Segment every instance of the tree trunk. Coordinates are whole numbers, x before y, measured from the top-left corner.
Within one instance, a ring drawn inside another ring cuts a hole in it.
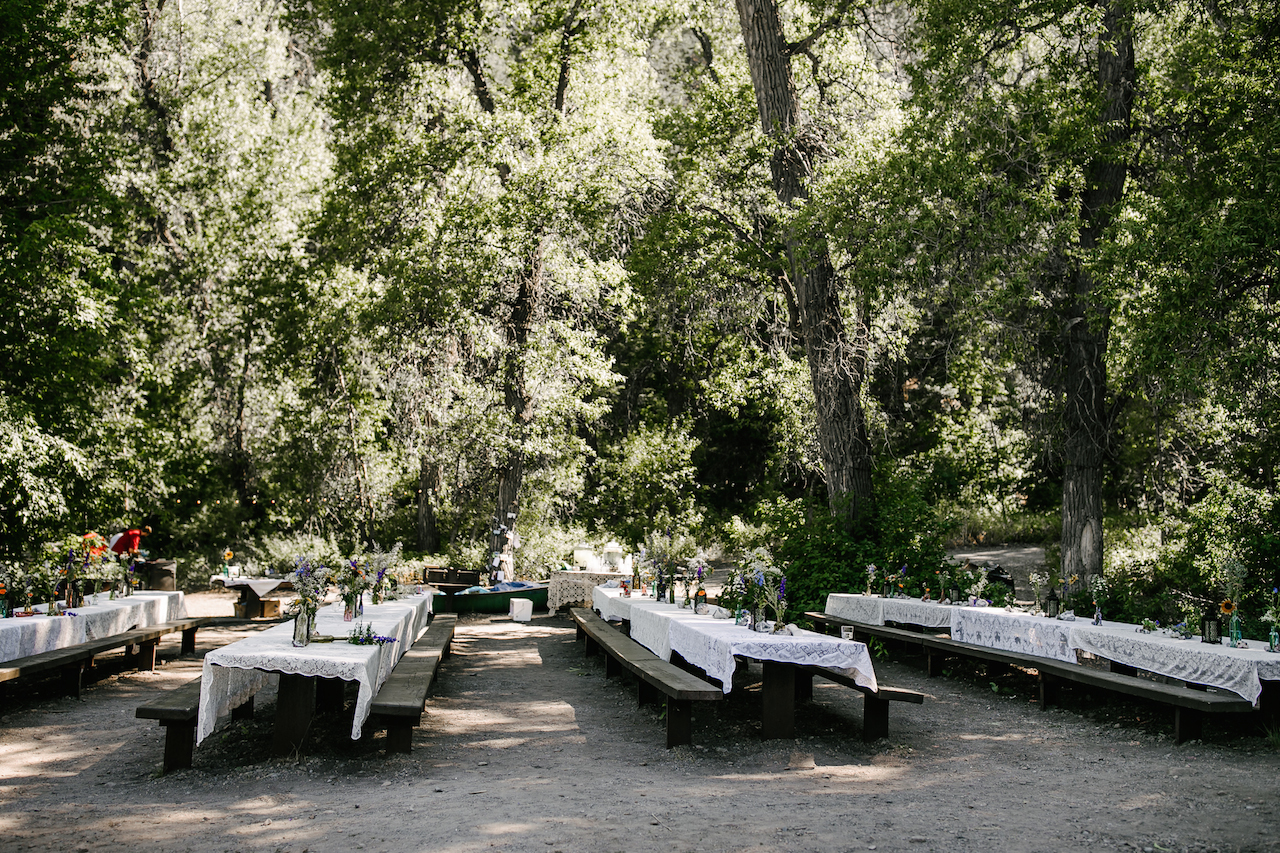
[[[870,451],[861,396],[866,363],[866,347],[854,347],[847,333],[841,309],[838,281],[822,234],[785,234],[817,414],[817,434],[826,478],[830,511],[851,527],[869,515],[872,498]],[[808,198],[807,182],[812,173],[814,149],[806,145],[797,102],[789,47],[785,40],[775,0],[736,0],[749,67],[763,129],[778,144],[771,159],[772,186],[779,200],[787,204]],[[856,318],[864,335],[866,315]]]
[[[440,472],[438,463],[424,456],[420,467],[417,509],[417,536],[419,549],[428,554],[435,554],[440,552],[439,533],[435,508],[439,490]]]
[[[1090,273],[1077,262],[1072,273],[1072,294],[1066,317],[1065,440],[1062,521],[1062,568],[1065,575],[1077,574],[1084,578],[1101,573],[1103,554],[1103,486],[1102,469],[1111,433],[1105,360],[1109,331],[1109,311],[1096,294],[1096,283]],[[1136,77],[1131,10],[1120,0],[1114,0],[1106,8],[1097,52],[1099,93],[1103,96],[1103,111],[1099,118],[1104,128],[1099,150],[1086,167],[1086,185],[1081,202],[1080,248],[1087,255],[1103,240],[1123,196],[1127,173],[1127,154],[1125,147],[1132,133],[1131,116]]]
[[[498,484],[496,510],[491,532],[491,571],[502,566],[507,572],[507,580],[514,579],[514,552],[525,457],[524,446],[528,428],[533,418],[533,401],[526,379],[525,365],[527,349],[543,296],[543,243],[540,237],[531,250],[528,265],[520,277],[508,324],[503,384],[504,405],[512,424],[511,445],[498,469]]]

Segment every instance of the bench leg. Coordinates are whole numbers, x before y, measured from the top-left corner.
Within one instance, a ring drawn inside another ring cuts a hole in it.
[[[795,669],[793,665],[771,661],[763,661],[762,712],[762,737],[766,739],[775,738],[794,738],[795,674]]]
[[[83,679],[84,663],[78,661],[61,668],[61,677],[63,692],[74,698],[80,698]]]
[[[889,701],[868,693],[864,695],[863,741],[869,743],[879,739],[888,737]]]
[[[666,701],[667,749],[681,745],[692,744],[692,702],[688,700],[680,700],[668,697]]]
[[[198,626],[182,630],[181,655],[191,655],[195,654],[196,648],[196,634],[198,630]]]
[[[1047,710],[1050,705],[1056,702],[1057,685],[1055,683],[1053,678],[1042,671],[1038,673],[1039,703],[1042,710]]]
[[[154,640],[143,643],[140,647],[137,668],[142,671],[154,671],[156,664],[158,645],[158,640]]]
[[[175,722],[161,723],[166,732],[165,741],[163,770],[166,774],[174,770],[192,767],[193,759],[195,727],[195,722]]]
[[[591,656],[597,653],[598,648],[598,644],[588,635],[584,635],[584,656]]]
[[[931,678],[942,675],[942,671],[946,660],[946,655],[933,651],[926,651],[926,666],[927,676]]]
[[[273,752],[277,755],[289,755],[301,749],[314,714],[316,697],[316,678],[291,674],[281,674],[278,689],[276,716],[273,729]]]
[[[658,689],[642,678],[638,680],[638,706],[643,706],[649,704],[655,704],[662,700],[662,694]]]
[[[247,700],[231,710],[231,719],[234,721],[249,720],[253,718],[254,708],[254,696],[250,696]]]
[[[387,724],[386,751],[390,753],[398,753],[407,754],[411,752],[413,725],[407,720],[397,720]]]
[[[1199,739],[1202,733],[1203,723],[1203,713],[1194,709],[1175,707],[1175,743],[1181,744],[1189,740]]]
[[[623,670],[620,663],[613,655],[605,653],[604,657],[605,669],[605,677],[609,678],[619,674]]]

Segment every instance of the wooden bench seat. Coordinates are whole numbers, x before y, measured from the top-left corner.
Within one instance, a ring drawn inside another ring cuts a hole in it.
[[[817,676],[861,692],[864,697],[862,740],[869,743],[888,736],[889,707],[891,702],[903,702],[911,704],[924,704],[924,694],[917,691],[880,684],[876,691],[860,684],[844,672],[823,667],[803,667],[797,667],[795,694],[797,699],[812,699],[812,677]]]
[[[410,753],[413,728],[420,724],[427,697],[441,663],[449,654],[457,620],[456,614],[436,614],[425,632],[400,659],[372,701],[370,708],[370,720],[374,726],[385,725],[387,732],[387,752]]]
[[[1072,682],[1141,698],[1173,706],[1175,742],[1179,744],[1201,737],[1205,714],[1250,713],[1255,710],[1249,701],[1233,693],[1193,689],[1181,684],[1160,683],[1147,678],[1054,661],[1044,661],[1036,664],[1038,672],[1041,708],[1046,708],[1056,700],[1059,686],[1064,682]]]
[[[1053,703],[1063,682],[1079,684],[1169,705],[1174,708],[1174,732],[1176,744],[1201,737],[1205,714],[1247,713],[1255,710],[1248,701],[1233,693],[1208,691],[1201,686],[1162,683],[1124,671],[1107,671],[1084,665],[1006,651],[958,641],[944,634],[915,632],[893,627],[872,625],[812,612],[805,614],[823,628],[837,628],[843,625],[853,626],[855,633],[902,641],[922,649],[927,657],[927,671],[930,677],[941,673],[943,662],[949,657],[962,657],[989,661],[1033,671],[1038,679],[1040,704],[1043,709]],[[1117,669],[1129,669],[1116,664]]]
[[[201,686],[201,678],[197,678],[177,688],[163,692],[135,710],[135,718],[157,720],[166,732],[163,765],[163,773],[192,766]],[[232,720],[252,718],[254,697],[250,696],[243,704],[231,710]]]
[[[592,611],[585,608],[569,608],[577,627],[576,636],[584,641],[585,653],[591,655],[598,649],[605,651],[606,678],[626,670],[638,680],[638,700],[640,705],[658,701],[659,696],[666,696],[666,744],[668,748],[692,742],[692,702],[697,701],[712,701],[724,699],[722,689],[660,658],[643,646],[616,630]]]
[[[92,664],[95,657],[112,650],[126,647],[136,662],[137,668],[148,671],[155,669],[157,643],[169,633],[182,632],[181,654],[194,654],[196,631],[211,621],[210,617],[189,617],[133,630],[71,646],[5,662],[0,665],[0,682],[31,676],[55,670],[61,671],[66,691],[77,698],[80,694],[83,672]]]

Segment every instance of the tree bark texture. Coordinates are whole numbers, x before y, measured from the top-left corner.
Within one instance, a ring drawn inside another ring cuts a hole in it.
[[[506,349],[503,379],[504,406],[512,424],[512,444],[499,466],[496,511],[491,533],[491,553],[514,573],[514,545],[519,512],[519,499],[525,461],[524,441],[534,414],[533,399],[528,387],[525,364],[528,346],[543,299],[543,243],[540,237],[534,244],[525,270],[519,277],[507,327],[508,345]]]
[[[1102,467],[1109,445],[1111,429],[1105,359],[1109,333],[1109,311],[1097,297],[1094,277],[1077,262],[1073,269],[1065,329],[1065,438],[1062,522],[1062,570],[1085,578],[1101,573],[1103,556],[1103,484]],[[1123,0],[1114,0],[1106,6],[1097,52],[1097,81],[1101,104],[1102,143],[1085,169],[1086,184],[1081,200],[1080,250],[1086,254],[1095,249],[1104,238],[1123,196],[1128,171],[1126,145],[1132,134],[1131,116],[1136,80],[1132,13]]]
[[[817,434],[826,478],[830,510],[851,527],[870,513],[872,497],[870,450],[861,396],[866,360],[865,347],[854,347],[846,329],[840,303],[839,283],[822,234],[790,234],[785,239],[794,280],[796,298],[817,412]],[[805,143],[791,64],[791,50],[785,39],[776,0],[736,0],[748,63],[763,129],[777,144],[770,162],[774,193],[784,204],[808,198],[807,182],[813,171],[814,149]]]
[[[424,455],[420,465],[417,510],[417,536],[419,549],[427,553],[434,554],[439,553],[440,547],[436,508],[440,483],[440,467],[438,462]]]

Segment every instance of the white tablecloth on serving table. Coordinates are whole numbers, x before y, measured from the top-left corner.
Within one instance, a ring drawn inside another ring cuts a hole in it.
[[[548,610],[554,614],[561,606],[580,604],[592,604],[592,590],[596,585],[610,581],[629,579],[632,575],[626,572],[606,571],[593,572],[585,571],[554,571],[549,573],[548,598]]]
[[[839,594],[833,593],[828,595],[825,614],[867,624],[882,625],[888,622],[918,625],[925,627],[951,629],[953,606],[907,598],[885,598],[881,596],[857,594]]]
[[[998,607],[966,607],[952,607],[951,635],[954,640],[1022,654],[1044,657],[1071,663],[1077,663],[1076,653],[1070,642],[1071,627],[1079,623],[1079,619],[1075,622],[1052,619],[1020,612],[1010,612]]]
[[[756,632],[731,620],[696,614],[690,609],[641,597],[622,598],[615,590],[596,588],[592,604],[608,606],[613,612],[625,610],[631,626],[631,637],[663,659],[669,661],[673,651],[722,683],[725,694],[731,692],[736,655],[756,660],[826,667],[843,671],[859,684],[876,690],[877,684],[869,653],[865,644],[798,629],[796,634],[771,634]]]
[[[1202,684],[1229,690],[1257,705],[1263,680],[1280,680],[1280,655],[1266,651],[1266,642],[1247,641],[1249,648],[1232,648],[1224,641],[1221,645],[1202,643],[1198,637],[1185,640],[1157,633],[1143,634],[1133,625],[1105,621],[1097,627],[1087,621],[1076,620],[1070,639],[1072,648],[1146,671],[1196,684]]]
[[[186,617],[184,593],[173,591],[140,591],[114,599],[107,599],[105,593],[94,596],[94,604],[73,609],[75,615],[15,617],[0,620],[0,663],[115,635],[135,628],[146,627]]]
[[[429,624],[432,596],[423,594],[376,605],[366,604],[363,619],[345,623],[341,603],[321,608],[317,614],[317,633],[335,637],[335,642],[314,643],[300,649],[292,646],[294,623],[290,620],[205,655],[197,729],[197,743],[212,733],[218,718],[243,702],[267,684],[271,672],[337,678],[360,683],[351,739],[359,739],[372,699],[396,663]],[[396,642],[383,645],[354,645],[345,641],[357,624],[371,624],[374,634],[396,638]]]
[[[269,578],[227,577],[215,574],[211,579],[211,585],[220,580],[226,589],[233,589],[244,587],[251,589],[257,597],[261,598],[275,590],[283,584],[288,583],[292,586],[290,578]]]

